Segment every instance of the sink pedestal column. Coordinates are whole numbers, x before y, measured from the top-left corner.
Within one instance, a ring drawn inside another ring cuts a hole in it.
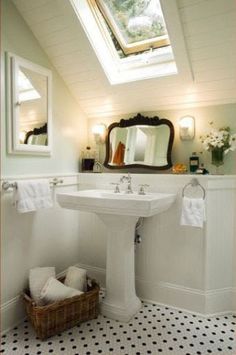
[[[141,308],[141,302],[136,295],[135,286],[134,253],[134,236],[135,226],[139,217],[105,214],[97,214],[107,227],[108,229],[107,249],[106,272],[106,295],[104,300],[101,305],[101,313],[109,318],[121,321],[128,322],[133,315]]]

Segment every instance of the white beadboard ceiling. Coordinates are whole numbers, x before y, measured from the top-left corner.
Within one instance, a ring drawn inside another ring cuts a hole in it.
[[[110,85],[96,56],[78,20],[69,0],[12,0],[65,82],[85,113],[90,117],[115,116],[129,113],[181,108],[232,103],[236,103],[236,0],[177,0],[178,7],[188,54],[193,73],[193,81],[185,80],[173,82],[173,78],[168,79],[158,78],[118,85]]]

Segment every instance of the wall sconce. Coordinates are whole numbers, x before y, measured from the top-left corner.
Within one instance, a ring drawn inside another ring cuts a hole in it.
[[[179,119],[179,131],[180,139],[183,140],[191,140],[194,138],[195,134],[195,121],[194,117],[190,116],[185,116]]]
[[[93,133],[96,144],[101,144],[105,142],[105,137],[106,129],[107,129],[105,124],[101,123],[102,124],[97,124],[92,127],[92,133]]]

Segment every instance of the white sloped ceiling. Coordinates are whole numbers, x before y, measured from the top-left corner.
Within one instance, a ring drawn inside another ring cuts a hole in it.
[[[13,0],[14,3],[72,93],[88,117],[111,116],[135,112],[153,111],[163,109],[181,108],[195,106],[212,105],[236,102],[236,0],[177,0],[179,12],[184,34],[185,41],[194,78],[192,82],[182,80],[182,83],[165,80],[158,78],[118,85],[110,85],[96,56],[74,12],[69,0]]]

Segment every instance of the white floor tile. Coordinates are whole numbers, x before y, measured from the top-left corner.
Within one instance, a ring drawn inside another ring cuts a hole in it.
[[[1,342],[1,348],[0,353],[7,355],[37,355],[41,354],[90,355],[96,354],[133,355],[160,354],[167,355],[196,355],[200,354],[205,355],[209,354],[236,355],[236,316],[230,315],[211,318],[207,319],[203,318],[166,307],[143,303],[143,307],[135,317],[128,323],[123,323],[106,318],[100,315],[97,319],[81,324],[63,333],[53,337],[45,341],[41,341],[36,337],[33,329],[28,321],[26,321],[3,336]]]

